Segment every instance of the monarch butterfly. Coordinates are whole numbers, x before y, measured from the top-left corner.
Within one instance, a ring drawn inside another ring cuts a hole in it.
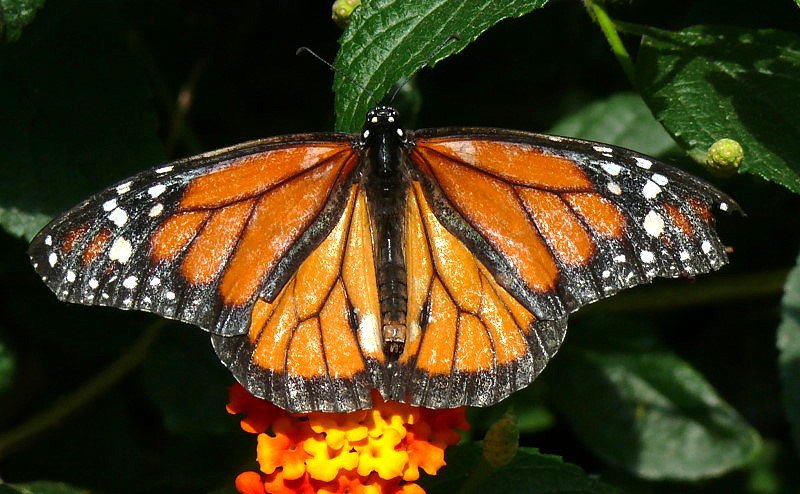
[[[561,137],[487,128],[403,130],[395,109],[383,105],[370,111],[361,134],[303,134],[259,140],[169,163],[139,174],[90,198],[44,227],[28,250],[35,270],[62,301],[148,311],[196,325],[209,332],[218,357],[250,392],[291,411],[349,411],[371,406],[370,391],[375,388],[386,398],[432,408],[493,404],[531,383],[554,355],[564,339],[568,314],[584,305],[658,276],[675,277],[707,272],[727,264],[726,252],[714,228],[713,212],[739,210],[734,201],[702,180],[648,157],[619,147]]]

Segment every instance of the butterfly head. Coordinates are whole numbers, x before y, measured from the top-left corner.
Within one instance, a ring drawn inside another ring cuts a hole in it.
[[[367,114],[362,134],[364,139],[367,139],[370,135],[374,135],[378,133],[391,133],[396,134],[400,137],[404,136],[400,123],[400,118],[399,113],[395,108],[388,106],[378,106],[369,111]]]

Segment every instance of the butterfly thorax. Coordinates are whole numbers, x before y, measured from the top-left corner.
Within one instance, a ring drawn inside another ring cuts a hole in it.
[[[366,152],[368,170],[364,184],[370,206],[370,211],[375,231],[375,263],[378,280],[382,322],[383,349],[387,357],[396,358],[402,353],[406,338],[406,321],[407,299],[405,263],[403,249],[403,226],[402,221],[405,204],[406,179],[401,167],[401,148],[406,141],[404,133],[399,124],[397,111],[389,107],[377,107],[368,113],[362,136],[362,148]]]

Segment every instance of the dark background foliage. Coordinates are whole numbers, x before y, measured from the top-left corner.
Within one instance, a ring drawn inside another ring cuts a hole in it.
[[[787,287],[781,325],[783,284],[800,247],[800,206],[791,171],[770,174],[772,155],[797,156],[800,83],[797,34],[800,8],[791,1],[708,0],[607,2],[611,17],[676,33],[691,25],[716,26],[753,33],[768,27],[782,32],[756,36],[756,52],[737,47],[742,38],[725,38],[689,76],[714,63],[753,66],[751,93],[726,85],[730,113],[690,112],[674,104],[678,96],[714,102],[710,94],[676,95],[670,82],[654,84],[668,60],[657,36],[640,48],[638,35],[624,37],[641,74],[655,75],[638,85],[649,107],[640,99],[582,2],[555,0],[530,14],[498,23],[457,55],[421,71],[399,98],[417,127],[477,125],[563,133],[617,143],[657,155],[712,181],[738,200],[748,215],[720,218],[720,234],[734,250],[729,268],[696,281],[661,281],[589,307],[573,317],[563,350],[534,385],[511,399],[525,445],[561,459],[526,450],[492,483],[530,492],[603,492],[611,485],[624,492],[715,492],[772,493],[800,491],[797,450],[791,439],[790,420],[800,429],[800,272]],[[329,4],[303,1],[258,2],[73,0],[48,2],[4,0],[0,4],[0,225],[0,406],[0,478],[0,492],[80,492],[67,486],[29,483],[42,480],[64,482],[97,492],[229,492],[236,472],[254,468],[254,443],[225,412],[226,390],[232,379],[216,360],[205,333],[173,322],[157,332],[153,315],[59,304],[34,274],[25,255],[26,241],[46,220],[108,184],[163,161],[270,135],[333,129],[335,124],[333,74],[309,57],[294,56],[298,46],[310,46],[329,61],[336,57],[341,30],[330,20]],[[712,133],[732,112],[749,117],[749,132],[765,150],[751,157],[755,144],[744,141],[748,174],[725,179],[711,177],[685,153],[698,154],[689,127]],[[337,73],[340,102],[339,128],[353,127],[345,109],[387,89],[361,84],[358,65]],[[428,484],[430,493],[456,489],[480,453],[468,445],[454,452],[441,476]],[[473,413],[471,439],[480,439],[490,423],[510,407],[507,403]],[[82,406],[65,419],[46,412],[68,409],[77,389]],[[678,137],[675,141],[657,122],[651,111]],[[47,426],[30,435],[29,420]],[[772,123],[764,128],[762,109]]]

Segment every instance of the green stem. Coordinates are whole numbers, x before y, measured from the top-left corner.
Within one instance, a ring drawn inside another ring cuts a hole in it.
[[[579,313],[587,313],[594,310],[607,311],[644,311],[669,310],[678,308],[723,303],[765,296],[776,296],[782,293],[785,280],[788,275],[788,268],[757,273],[725,276],[719,275],[689,283],[677,281],[660,282],[655,286],[643,287],[618,295],[600,303],[585,308]]]
[[[25,446],[29,445],[34,438],[57,426],[70,416],[97,399],[134,370],[145,358],[150,347],[157,337],[161,329],[166,325],[166,321],[160,320],[147,327],[134,343],[113,363],[85,384],[71,393],[61,398],[51,407],[33,416],[13,429],[0,434],[0,459],[7,457],[10,453]]]
[[[584,0],[587,8],[605,36],[613,53],[617,59],[627,77],[633,86],[636,86],[636,80],[635,69],[632,60],[621,39],[618,33],[615,21],[611,19],[603,8],[592,0]]]

